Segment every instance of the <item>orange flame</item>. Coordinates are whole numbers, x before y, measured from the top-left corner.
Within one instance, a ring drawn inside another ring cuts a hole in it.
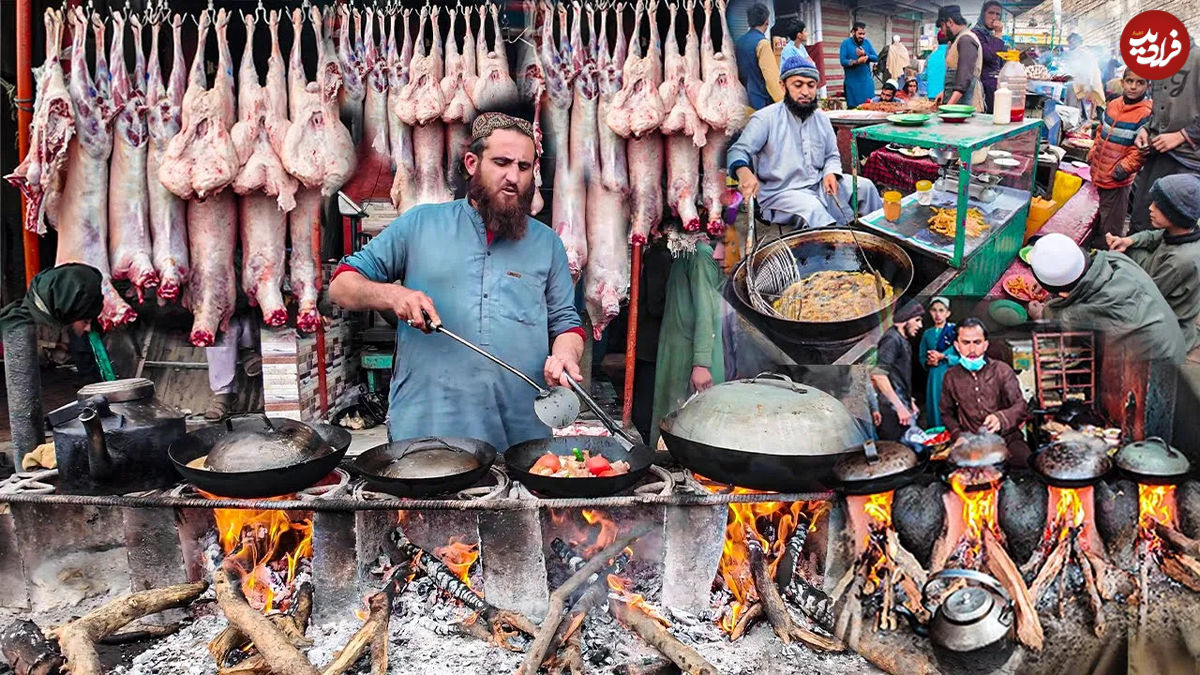
[[[1174,485],[1148,485],[1139,483],[1139,537],[1151,544],[1151,548],[1158,549],[1161,545],[1161,541],[1156,531],[1155,526],[1160,523],[1174,527],[1177,523],[1177,515]]]
[[[627,581],[615,575],[609,574],[606,578],[609,588],[622,600],[632,608],[640,611],[659,623],[664,627],[670,628],[671,624],[658,610],[646,602],[642,596],[628,590]],[[632,554],[632,549],[626,548],[625,553]]]
[[[600,524],[600,532],[596,535],[593,543],[584,547],[583,552],[585,556],[591,557],[613,543],[618,533],[618,527],[615,521],[609,518],[602,511],[584,509],[580,512],[584,520],[590,525]]]
[[[221,546],[227,562],[233,563],[242,573],[241,581],[243,593],[251,605],[266,613],[275,609],[275,585],[270,582],[273,575],[281,578],[286,587],[290,587],[295,577],[300,559],[312,557],[312,516],[310,512],[291,512],[280,510],[214,509],[214,516]]]
[[[471,582],[469,576],[470,569],[479,557],[479,551],[478,544],[468,544],[463,542],[457,537],[451,537],[447,545],[435,548],[433,552],[455,575],[469,587],[471,587]]]
[[[829,502],[786,502],[732,503],[728,505],[729,513],[719,572],[726,586],[734,597],[730,610],[719,622],[724,631],[732,633],[741,615],[758,599],[750,569],[747,535],[754,536],[762,546],[767,560],[769,574],[773,577],[785,547],[802,519],[809,524],[810,531],[814,529],[820,515],[829,509]],[[731,492],[735,494],[767,494],[759,491],[725,485],[697,476],[698,481],[711,492]],[[775,533],[771,542],[765,534],[766,529],[773,529]]]
[[[998,472],[987,480],[985,487],[979,487],[981,483],[972,479],[970,472],[958,470],[951,474],[950,479],[951,488],[963,503],[961,516],[965,529],[965,538],[969,543],[971,553],[978,555],[982,550],[982,536],[985,529],[989,530],[999,538],[1003,539],[998,524],[996,511],[1000,476]]]

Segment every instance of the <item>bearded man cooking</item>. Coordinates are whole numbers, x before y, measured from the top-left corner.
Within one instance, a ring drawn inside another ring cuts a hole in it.
[[[853,219],[850,203],[851,182],[843,179],[841,162],[835,132],[826,114],[817,107],[818,72],[814,62],[793,55],[784,61],[781,78],[785,91],[784,100],[754,112],[739,138],[728,150],[728,172],[737,178],[740,192],[747,198],[758,197],[765,218],[774,223],[788,223],[799,217],[801,227],[821,227],[846,224]],[[868,213],[883,207],[878,190],[871,180],[858,177],[858,205],[860,213]]]
[[[330,300],[351,311],[392,310],[400,318],[389,398],[388,431],[393,440],[431,435],[462,436],[484,440],[501,451],[517,443],[551,435],[534,413],[535,390],[447,337],[430,333],[431,326],[440,324],[529,374],[541,369],[547,384],[568,386],[567,376],[581,379],[579,367],[584,341],[564,246],[553,230],[527,216],[534,194],[535,141],[529,121],[495,112],[479,114],[472,127],[472,142],[463,162],[469,176],[467,198],[448,203],[423,205],[410,208],[359,251],[343,259],[329,287]]]

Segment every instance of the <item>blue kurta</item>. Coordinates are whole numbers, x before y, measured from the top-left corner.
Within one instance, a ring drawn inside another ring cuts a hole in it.
[[[940,403],[943,380],[948,369],[959,363],[960,359],[953,344],[956,332],[955,324],[949,323],[941,329],[934,327],[925,330],[921,338],[917,356],[922,366],[928,370],[925,409],[931,427],[942,426],[940,408]],[[937,351],[945,354],[948,358],[939,362],[938,366],[928,367],[926,360],[928,351]]]
[[[800,216],[808,227],[823,227],[835,224],[843,225],[852,220],[851,203],[851,181],[842,175],[842,165],[832,124],[824,112],[817,109],[803,122],[781,102],[754,112],[739,138],[726,151],[730,175],[735,176],[739,166],[750,166],[760,182],[759,200],[765,217],[772,222],[785,223],[790,215]],[[859,213],[865,214],[883,207],[878,191],[871,181],[860,176],[858,180]],[[839,205],[824,192],[822,180],[829,173],[839,176]]]
[[[432,298],[445,327],[515,366],[539,382],[552,338],[582,324],[573,304],[574,292],[563,244],[553,230],[530,218],[525,236],[518,241],[498,238],[489,247],[484,224],[477,211],[463,199],[449,203],[417,206],[407,211],[362,249],[343,260],[370,280],[383,283],[400,282],[407,288],[423,291]],[[519,442],[551,435],[532,410],[536,393],[529,385],[444,335],[423,333],[402,323],[398,326],[388,419],[389,437],[396,440],[432,435],[462,436],[484,440],[501,452]]]
[[[946,56],[948,49],[948,44],[939,44],[937,48],[927,57],[924,75],[927,88],[927,96],[934,99],[943,92],[946,68]]]
[[[870,100],[874,95],[874,82],[871,72],[871,64],[878,61],[878,55],[868,39],[864,39],[862,45],[856,44],[852,38],[846,38],[841,44],[839,57],[845,73],[844,83],[847,108],[852,109]],[[852,63],[858,58],[856,50],[860,45],[868,58],[868,62],[859,64]]]

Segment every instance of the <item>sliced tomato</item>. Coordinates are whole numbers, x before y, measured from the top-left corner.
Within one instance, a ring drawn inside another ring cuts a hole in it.
[[[611,469],[611,464],[605,457],[597,455],[589,458],[585,463],[585,466],[592,475],[601,475],[602,473]]]
[[[613,477],[622,475],[628,472],[620,471],[610,468],[601,473],[597,474],[597,477]]]
[[[561,464],[559,457],[551,453],[546,453],[538,459],[530,469],[530,473],[541,474],[545,469],[550,475],[560,470]]]

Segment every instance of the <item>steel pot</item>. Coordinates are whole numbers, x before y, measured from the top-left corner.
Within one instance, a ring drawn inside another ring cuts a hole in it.
[[[905,445],[897,442],[868,440],[864,444],[838,459],[832,470],[842,492],[853,495],[872,494],[894,490],[910,482],[922,469],[924,464],[913,450]]]
[[[853,454],[867,439],[861,427],[839,400],[821,390],[797,383],[780,374],[761,374],[754,378],[731,381],[716,385],[694,396],[662,420],[660,430],[669,451],[683,466],[710,479],[745,488],[774,491],[806,491],[826,489],[834,484],[833,465],[843,456]]]
[[[1002,585],[993,577],[977,571],[964,569],[945,569],[929,577],[922,591],[923,600],[932,617],[929,627],[929,635],[934,646],[936,656],[943,670],[957,672],[990,672],[1000,667],[1007,661],[1015,646],[1012,638],[1015,622],[1015,615],[1010,598]],[[930,603],[930,592],[936,585],[955,579],[967,580],[967,585],[951,593],[940,603]]]
[[[56,460],[59,470],[58,492],[69,494],[117,494],[163,488],[173,485],[178,479],[168,454],[168,447],[187,432],[182,412],[157,400],[153,381],[141,378],[130,378],[87,385],[78,391],[76,401],[51,412],[46,416],[54,438]]]
[[[1094,484],[1112,469],[1112,462],[1107,453],[1107,445],[1102,439],[1081,436],[1063,438],[1040,448],[1032,460],[1032,466],[1036,474],[1050,485],[1063,488],[1077,488]]]
[[[1190,471],[1190,461],[1182,452],[1166,443],[1161,437],[1151,437],[1144,440],[1127,444],[1118,451],[1114,458],[1116,465],[1120,471],[1136,482],[1146,484],[1174,484],[1182,481]]]

